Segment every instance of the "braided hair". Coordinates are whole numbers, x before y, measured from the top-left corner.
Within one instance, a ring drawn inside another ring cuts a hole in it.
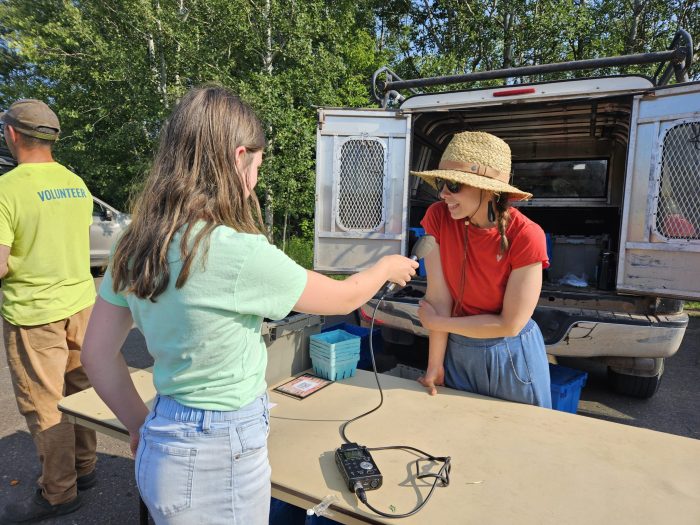
[[[509,244],[506,234],[506,229],[510,219],[510,215],[509,211],[510,205],[508,194],[496,194],[495,196],[494,203],[496,215],[496,220],[499,233],[501,238],[500,247],[500,253],[503,254],[508,250]]]

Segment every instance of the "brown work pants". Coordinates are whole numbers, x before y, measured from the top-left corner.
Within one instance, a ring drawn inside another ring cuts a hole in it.
[[[3,319],[4,344],[19,411],[25,418],[36,447],[43,470],[38,481],[44,497],[53,505],[64,503],[77,497],[76,478],[94,471],[96,461],[96,435],[94,431],[69,423],[65,414],[60,412],[57,405],[62,398],[90,387],[89,381],[80,362],[80,353],[92,306],[62,320],[38,326],[15,326]]]

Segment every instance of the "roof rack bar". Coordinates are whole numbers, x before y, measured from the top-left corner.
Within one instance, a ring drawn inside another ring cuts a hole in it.
[[[595,69],[618,66],[645,64],[670,61],[675,64],[685,60],[687,52],[683,46],[672,50],[616,57],[592,59],[548,64],[470,73],[462,75],[456,75],[397,81],[387,81],[384,85],[384,91],[461,83],[485,80],[510,78],[556,72]]]
[[[678,29],[670,46],[669,49],[682,49],[679,40],[683,38],[683,43],[686,53],[685,62],[682,66],[680,62],[671,62],[668,64],[660,63],[655,72],[653,78],[655,85],[665,85],[669,80],[672,73],[675,73],[676,81],[680,83],[688,81],[687,73],[692,63],[693,51],[692,38],[688,32],[683,29]],[[659,76],[664,66],[665,66],[664,72]]]
[[[679,28],[676,32],[668,51],[663,51],[613,57],[582,60],[495,70],[456,75],[406,80],[401,79],[398,75],[385,66],[374,73],[371,86],[372,95],[384,108],[394,100],[400,102],[405,98],[397,91],[409,88],[413,93],[418,93],[415,89],[430,86],[465,83],[484,80],[512,78],[556,72],[596,69],[610,67],[659,63],[652,80],[655,86],[665,85],[674,74],[678,83],[688,81],[688,72],[692,63],[693,55],[693,47],[692,38],[688,32]],[[381,74],[385,74],[385,80],[378,79]]]

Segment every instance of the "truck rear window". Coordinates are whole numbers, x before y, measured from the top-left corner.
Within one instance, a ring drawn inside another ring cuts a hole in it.
[[[513,184],[520,189],[532,193],[536,199],[554,198],[558,199],[567,198],[597,198],[604,200],[607,196],[608,164],[607,159],[586,159],[582,160],[563,160],[520,162],[513,162]]]

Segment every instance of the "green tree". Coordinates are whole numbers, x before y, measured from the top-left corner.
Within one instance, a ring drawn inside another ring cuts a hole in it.
[[[94,2],[43,0],[4,0],[0,2],[1,37],[0,106],[6,106],[18,97],[44,98],[57,109],[64,131],[56,149],[57,158],[81,173],[94,193],[124,207],[131,192],[138,187],[149,165],[160,126],[173,103],[191,86],[211,81],[221,82],[237,91],[257,109],[268,130],[269,146],[260,184],[261,201],[267,208],[271,229],[280,236],[298,232],[313,216],[315,105],[356,106],[369,104],[367,77],[387,58],[375,46],[373,4],[365,1],[221,0],[102,0]]]
[[[64,132],[57,146],[56,157],[82,175],[94,193],[123,208],[149,168],[160,126],[174,103],[190,87],[214,80],[232,88],[255,107],[266,126],[269,143],[258,191],[270,231],[283,246],[289,236],[310,236],[314,219],[316,106],[371,106],[368,78],[379,66],[389,65],[406,79],[634,53],[664,49],[679,25],[700,38],[700,18],[696,0],[304,0],[74,0],[0,0],[0,108],[20,97],[35,97],[48,101],[58,112]],[[629,71],[652,75],[654,66],[630,67]],[[697,63],[690,74],[700,76]],[[514,81],[545,80],[541,77]],[[498,85],[500,80],[481,84]]]
[[[700,35],[700,12],[696,0],[439,0],[408,1],[396,0],[391,3],[394,12],[382,24],[390,34],[382,36],[384,40],[395,43],[397,48],[395,70],[406,78],[423,77],[491,70],[503,68],[665,50],[676,29],[681,26],[697,39]],[[628,68],[622,71],[653,75],[655,65]],[[590,75],[589,71],[567,74],[549,74],[548,79]],[[696,63],[690,75],[698,78],[700,68]],[[474,86],[498,84],[502,81],[479,82]],[[615,71],[599,70],[598,74],[609,74]],[[539,77],[523,80],[528,81],[545,80]],[[394,14],[402,7],[403,16]],[[700,48],[696,41],[696,51]]]

